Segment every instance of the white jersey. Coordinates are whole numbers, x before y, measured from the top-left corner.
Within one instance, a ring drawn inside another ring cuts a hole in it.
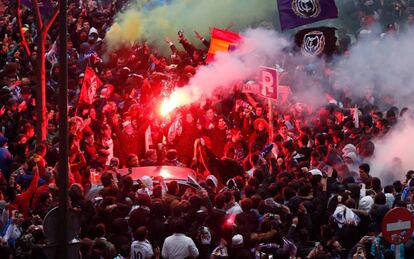
[[[162,257],[166,259],[183,259],[189,257],[196,257],[200,254],[193,240],[189,237],[188,237],[181,233],[174,233],[174,234],[166,238],[162,250]]]
[[[151,259],[154,254],[152,247],[148,240],[144,240],[146,241],[136,241],[132,242],[131,247],[130,259]]]

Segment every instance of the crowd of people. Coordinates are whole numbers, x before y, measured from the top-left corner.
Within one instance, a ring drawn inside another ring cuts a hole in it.
[[[375,151],[374,140],[382,138],[400,121],[412,115],[409,108],[395,106],[393,98],[374,91],[364,96],[355,96],[334,89],[330,63],[318,73],[284,67],[284,77],[295,94],[295,73],[309,73],[313,83],[326,90],[329,102],[320,107],[312,107],[289,98],[269,107],[266,100],[242,92],[236,85],[231,95],[219,93],[208,99],[176,110],[165,116],[159,114],[159,103],[176,87],[184,86],[200,67],[204,66],[209,43],[208,37],[195,31],[196,45],[189,41],[184,32],[179,31],[177,46],[166,34],[165,43],[171,54],[165,55],[150,43],[142,42],[116,50],[107,50],[105,42],[105,33],[126,1],[82,1],[68,0],[68,48],[70,117],[69,122],[69,190],[70,210],[79,216],[81,228],[77,236],[80,258],[350,258],[394,258],[395,249],[400,249],[401,258],[414,258],[414,239],[398,247],[386,241],[381,232],[382,219],[389,210],[396,207],[413,208],[414,171],[402,172],[397,158],[392,171],[400,173],[402,179],[387,182],[371,174],[369,159]],[[35,111],[37,40],[35,18],[29,7],[21,6],[22,31],[16,19],[16,1],[0,0],[0,129],[0,258],[46,258],[45,248],[49,245],[43,230],[43,221],[47,213],[59,204],[58,126],[57,99],[59,87],[59,65],[57,55],[57,26],[52,26],[46,40],[48,135],[46,142],[39,142],[35,133],[36,117]],[[366,34],[373,21],[386,21],[383,32],[374,37],[395,36],[411,27],[413,15],[410,1],[361,1],[355,1],[355,12],[360,16],[361,28],[354,35]],[[145,176],[137,182],[128,175],[120,176],[118,169],[161,165],[192,168],[203,179],[197,183],[198,188],[185,187],[177,182]],[[78,102],[86,66],[92,69],[103,82],[91,104]],[[347,36],[340,39],[339,58],[348,51],[352,40]],[[22,43],[22,33],[27,41],[29,54]]]

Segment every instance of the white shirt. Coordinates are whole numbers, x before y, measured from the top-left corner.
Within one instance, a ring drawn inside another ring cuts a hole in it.
[[[192,257],[196,257],[200,254],[193,240],[185,235],[180,233],[174,233],[174,234],[166,238],[162,250],[162,257],[166,259],[183,259],[190,256]]]
[[[230,208],[226,210],[226,214],[228,215],[233,214],[237,215],[243,212],[242,208],[240,206],[236,201]]]
[[[110,165],[110,162],[111,160],[114,156],[114,145],[113,140],[114,139],[110,138],[106,140],[104,140],[105,143],[108,147],[108,151],[109,153],[107,158],[106,165]]]
[[[131,244],[131,248],[130,259],[151,259],[154,254],[152,247],[148,240],[144,240],[146,241],[135,241]]]

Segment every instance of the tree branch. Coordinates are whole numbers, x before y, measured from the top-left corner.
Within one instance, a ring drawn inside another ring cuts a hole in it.
[[[26,53],[30,58],[31,53],[27,43],[26,38],[23,32],[22,26],[21,13],[21,0],[17,0],[17,19],[19,28],[19,32],[22,39],[22,43],[24,47]]]
[[[43,26],[43,22],[41,16],[40,10],[38,2],[38,0],[31,0],[32,6],[32,10],[34,14],[35,18],[35,21],[38,33],[39,34],[41,34]],[[40,36],[42,35],[38,35]]]
[[[48,22],[42,29],[42,33],[43,33],[47,34],[50,28],[53,24],[57,17],[59,13],[59,8],[57,8],[57,11],[56,9],[53,15]]]

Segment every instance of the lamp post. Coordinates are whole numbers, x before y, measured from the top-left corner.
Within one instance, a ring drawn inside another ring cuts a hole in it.
[[[59,0],[59,58],[60,70],[59,93],[59,175],[58,179],[59,187],[59,224],[57,228],[59,232],[59,254],[58,258],[68,259],[68,189],[68,127],[67,123],[68,119],[68,101],[67,97],[68,79],[67,56],[67,14],[66,10],[67,4],[67,0]]]

